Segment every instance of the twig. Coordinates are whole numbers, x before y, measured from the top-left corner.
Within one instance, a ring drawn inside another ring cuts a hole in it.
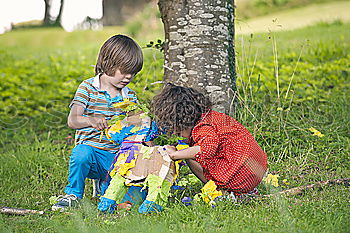
[[[37,214],[42,215],[46,212],[42,211],[26,209],[23,209],[7,207],[1,207],[0,209],[0,213],[2,213],[12,215],[20,215]]]
[[[349,185],[350,183],[350,178],[344,178],[342,179],[338,179],[322,181],[317,182],[313,184],[305,185],[289,189],[285,190],[275,193],[266,195],[258,196],[256,197],[259,198],[268,198],[277,196],[281,195],[292,196],[300,194],[304,192],[305,190],[317,188],[324,186],[340,185],[341,184]]]

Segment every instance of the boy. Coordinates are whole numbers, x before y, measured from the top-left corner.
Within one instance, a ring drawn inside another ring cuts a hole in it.
[[[68,118],[68,127],[76,129],[75,142],[76,146],[73,150],[70,158],[68,184],[64,191],[66,195],[57,199],[57,203],[52,206],[53,210],[63,209],[76,206],[79,200],[83,198],[84,187],[86,178],[95,179],[105,179],[107,172],[111,165],[117,151],[119,147],[111,142],[104,136],[100,139],[101,131],[108,127],[107,121],[115,115],[119,115],[122,113],[113,107],[113,103],[122,102],[124,98],[137,103],[136,93],[126,86],[130,83],[134,76],[142,69],[143,63],[143,58],[142,51],[138,44],[129,37],[122,35],[115,35],[108,39],[103,45],[100,50],[95,68],[95,77],[83,81],[79,86],[73,100],[70,105],[71,109]]]

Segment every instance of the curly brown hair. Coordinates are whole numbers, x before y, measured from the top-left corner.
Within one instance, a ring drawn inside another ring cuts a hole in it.
[[[200,119],[202,114],[210,110],[212,106],[212,104],[208,97],[193,88],[189,88],[175,85],[170,83],[167,83],[159,94],[154,97],[151,106],[151,110],[160,129],[165,130],[169,134],[178,134],[182,131],[189,128],[194,127]]]

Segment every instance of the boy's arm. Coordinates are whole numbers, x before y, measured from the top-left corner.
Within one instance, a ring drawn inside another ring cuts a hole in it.
[[[169,154],[169,155],[172,160],[187,159],[194,159],[196,154],[200,152],[200,146],[195,146],[184,149],[177,151],[176,152],[176,148],[172,146],[165,146],[166,149]]]
[[[108,128],[107,120],[105,118],[93,117],[88,117],[82,116],[84,112],[84,107],[80,105],[76,104],[73,104],[70,111],[68,118],[68,126],[73,129],[79,129],[88,127],[92,127],[98,130],[102,130],[106,128]]]

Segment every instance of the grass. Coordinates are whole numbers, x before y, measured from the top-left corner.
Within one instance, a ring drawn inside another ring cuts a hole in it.
[[[237,17],[242,19],[257,18],[265,15],[272,14],[282,11],[293,9],[303,8],[310,5],[315,4],[331,3],[334,2],[345,1],[343,0],[238,0],[235,1],[236,7],[236,11]]]
[[[256,17],[249,19],[243,19],[238,16],[236,19],[236,33],[241,34],[246,34],[259,32],[278,31],[286,31],[313,25],[317,23],[327,23],[335,21],[350,22],[350,17],[348,13],[348,9],[350,8],[350,1],[329,1],[324,3],[310,3],[306,6],[293,9],[289,9],[279,10],[275,12],[270,12],[264,16]]]
[[[279,175],[280,187],[275,188],[263,184],[258,188],[264,194],[323,180],[350,177],[349,162],[350,147],[349,88],[349,24],[336,23],[319,25],[294,31],[236,37],[238,80],[240,94],[235,117],[250,130],[268,155],[270,173]],[[82,208],[68,214],[48,212],[42,216],[18,216],[0,215],[0,232],[216,232],[348,232],[350,212],[349,207],[349,186],[336,186],[308,191],[301,196],[275,198],[243,204],[219,203],[215,209],[200,203],[185,208],[180,202],[181,197],[199,191],[188,187],[183,191],[177,191],[164,212],[149,216],[139,215],[134,208],[130,213],[119,212],[115,215],[100,215],[96,209],[96,201],[91,198],[91,184],[89,180]],[[23,101],[23,111],[17,116],[2,114],[0,118],[2,130],[0,134],[0,206],[46,210],[50,209],[49,198],[62,192],[66,184],[69,157],[72,146],[65,138],[75,132],[65,127],[65,119],[69,109],[65,107],[48,110],[43,99],[42,111],[36,106],[27,106]],[[36,29],[11,32],[0,37],[1,50],[6,60],[0,64],[0,74],[3,78],[0,86],[1,94],[13,87],[11,96],[0,95],[3,102],[21,107],[14,97],[19,86],[30,90],[39,84],[32,85],[30,81],[46,81],[42,92],[54,99],[60,97],[61,102],[68,103],[79,81],[92,74],[89,64],[93,64],[98,49],[97,45],[118,29],[109,28],[98,32],[87,31],[68,33],[55,29]],[[132,86],[147,99],[151,98],[158,86],[148,84],[161,78],[162,58],[158,51],[146,50],[146,67]],[[324,133],[324,137],[313,136],[308,128],[313,127]],[[37,96],[30,97],[30,92],[22,92],[28,94],[27,99],[39,104]],[[60,86],[68,80],[73,80],[72,87]],[[280,99],[276,93],[276,80],[278,76]],[[20,84],[11,84],[18,77]],[[18,123],[19,118],[25,121]],[[282,183],[285,178],[288,184]],[[52,68],[59,65],[59,69]]]
[[[2,220],[13,223],[7,229],[13,232],[33,231],[33,224],[37,232],[109,232],[113,231],[124,232],[238,232],[240,231],[247,232],[345,232],[349,224],[347,210],[347,189],[343,187],[336,187],[334,188],[326,188],[322,191],[306,193],[304,196],[291,199],[278,198],[265,201],[255,201],[247,205],[234,205],[227,203],[222,203],[213,209],[201,205],[184,208],[179,204],[171,206],[162,213],[157,215],[147,216],[142,216],[133,211],[124,216],[125,213],[121,213],[111,216],[102,216],[97,213],[94,203],[86,202],[81,209],[70,214],[50,213],[45,216],[39,217],[28,216],[22,217],[4,216]],[[328,198],[335,193],[339,194],[333,198]]]

